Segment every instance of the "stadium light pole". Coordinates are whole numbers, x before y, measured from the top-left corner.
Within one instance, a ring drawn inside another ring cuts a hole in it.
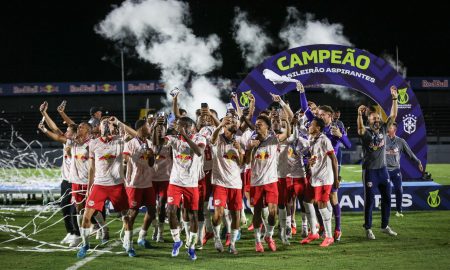
[[[122,100],[123,118],[123,122],[126,122],[126,113],[125,96],[125,85],[124,68],[124,58],[123,49],[121,49],[121,68],[122,86]]]

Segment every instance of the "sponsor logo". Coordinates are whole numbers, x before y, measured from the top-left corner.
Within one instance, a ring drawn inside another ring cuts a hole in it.
[[[92,206],[90,207],[94,206],[95,202],[91,200],[88,202],[88,206]]]
[[[242,92],[239,100],[240,104],[245,107],[249,105],[250,101],[249,97],[248,96],[250,93],[251,95],[251,90],[249,90],[245,92]]]
[[[48,85],[44,85],[46,86],[41,86],[40,88],[40,92],[50,93],[57,92],[59,91],[59,87],[58,86]]]
[[[427,202],[430,207],[435,208],[439,206],[441,201],[439,194],[438,196],[439,190],[437,190],[429,192],[429,195],[427,199]]]
[[[174,198],[172,197],[168,197],[167,199],[168,203],[172,203],[174,200]]]
[[[214,199],[214,205],[220,205],[221,201],[220,199],[216,199],[215,201]]]
[[[422,80],[422,87],[425,88],[448,88],[448,80],[431,80],[433,81]]]
[[[136,201],[132,201],[131,204],[132,207],[136,207],[137,206],[137,202]]]
[[[255,155],[255,159],[262,160],[266,160],[270,158],[270,154],[266,151],[263,150],[259,152]]]
[[[411,114],[408,114],[403,117],[403,128],[406,133],[411,134],[415,132],[416,130],[417,118],[415,115]]]
[[[237,160],[235,161],[239,160],[239,158],[235,151],[231,150],[230,150],[226,152],[223,156],[225,159],[230,161],[233,160]]]
[[[114,159],[118,156],[110,154],[105,154],[107,155],[104,155],[100,157],[99,156],[99,160],[107,160]]]
[[[397,98],[398,108],[401,109],[411,109],[411,107],[412,107],[410,103],[408,103],[409,99],[409,96],[407,92],[408,88],[400,88],[402,89],[398,89],[398,100]]]

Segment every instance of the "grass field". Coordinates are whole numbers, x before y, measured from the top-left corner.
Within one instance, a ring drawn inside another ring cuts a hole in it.
[[[391,226],[400,234],[393,238],[379,232],[380,217],[378,211],[374,215],[374,232],[377,238],[374,242],[366,240],[362,227],[363,219],[362,213],[343,213],[343,237],[341,242],[325,249],[318,246],[319,242],[306,246],[300,246],[298,234],[293,239],[290,246],[283,246],[278,242],[278,251],[258,254],[254,251],[253,235],[244,228],[242,238],[237,244],[240,254],[236,256],[226,253],[219,254],[213,247],[213,243],[209,242],[203,250],[197,252],[198,260],[194,262],[189,261],[183,249],[179,256],[175,258],[170,257],[171,245],[171,238],[169,234],[165,235],[167,243],[155,243],[156,248],[151,250],[137,249],[138,258],[128,258],[125,253],[106,253],[86,263],[79,269],[198,269],[323,269],[448,269],[450,262],[450,212],[437,211],[433,212],[407,212],[404,218],[391,217]],[[31,249],[39,244],[22,238],[9,243],[1,243],[13,237],[3,231],[0,235],[0,259],[2,263],[2,269],[65,269],[79,262],[75,255],[77,251],[55,251],[46,253],[29,251],[14,251],[18,249]],[[14,226],[23,226],[32,219],[36,212],[12,211],[2,210],[0,214],[2,225],[6,222]],[[30,237],[38,240],[57,244],[65,234],[62,223],[56,225]],[[112,243],[117,242],[118,236],[117,232],[122,224],[116,220],[110,223]],[[59,214],[38,227],[43,228],[60,218]],[[46,213],[36,220],[39,225],[43,220],[52,213]],[[29,234],[33,229],[32,225],[22,232]],[[118,245],[111,252],[121,252],[122,248]],[[91,241],[91,247],[99,242],[95,240]],[[46,244],[39,248],[52,248]],[[93,257],[93,252],[87,256]]]

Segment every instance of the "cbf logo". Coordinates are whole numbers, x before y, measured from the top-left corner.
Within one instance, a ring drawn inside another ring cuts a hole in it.
[[[411,134],[415,132],[416,130],[417,118],[415,115],[411,114],[408,114],[403,117],[403,128],[406,133]]]
[[[439,206],[441,201],[439,194],[438,196],[439,190],[434,190],[436,191],[429,192],[429,195],[427,199],[427,202],[430,207],[435,208]]]

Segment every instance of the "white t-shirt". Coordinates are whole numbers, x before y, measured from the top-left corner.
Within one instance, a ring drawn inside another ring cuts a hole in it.
[[[65,144],[63,144],[63,160],[61,170],[61,175],[62,179],[68,181],[68,182],[72,182],[72,180],[70,178],[70,171],[71,161],[71,157],[67,156],[66,153],[66,147],[68,147],[67,140]]]
[[[151,167],[151,170],[153,170],[153,177],[152,181],[155,182],[169,181],[172,168],[173,162],[171,154],[171,147],[167,145],[164,144],[159,146],[153,145],[151,147],[155,154],[155,163],[153,167]]]
[[[150,141],[147,139],[144,141],[136,137],[126,143],[125,145],[123,154],[129,156],[127,164],[127,168],[126,172],[125,183],[127,187],[140,188],[147,188],[152,186],[153,171],[148,164],[149,157],[146,153],[146,149],[150,149]]]
[[[199,146],[202,152],[202,156],[196,155],[187,142],[182,137],[170,136],[166,136],[166,139],[169,145],[172,146],[172,150],[173,164],[170,176],[170,184],[171,184],[183,187],[198,187],[198,182],[201,177],[201,173],[203,170],[203,152],[205,148],[206,144],[206,139],[201,135],[197,133],[197,134],[191,136],[191,140],[197,145]]]
[[[69,175],[72,183],[86,185],[88,184],[89,159],[89,147],[90,139],[88,139],[81,144],[80,144],[75,141],[71,140],[67,140],[67,145],[71,146],[71,158],[70,171]]]
[[[240,176],[241,168],[239,164],[239,154],[238,150],[234,147],[232,142],[227,140],[221,133],[218,138],[216,145],[213,145],[213,155],[212,184],[225,187],[227,188],[240,189],[242,188],[242,181]],[[235,137],[236,141],[240,142],[240,137]],[[244,148],[241,146],[241,150]]]
[[[288,156],[289,144],[286,139],[285,141],[279,143],[279,150],[278,167],[277,171],[278,175],[278,178],[286,178],[290,170],[288,163]]]
[[[244,132],[243,133],[241,137],[240,136],[241,145],[245,145],[244,146],[248,145],[248,144],[253,133],[254,132],[250,129],[248,129]],[[247,164],[243,165],[243,170],[246,170],[251,168],[251,164]]]
[[[213,165],[212,154],[212,146],[210,142],[211,138],[212,135],[215,129],[215,127],[211,126],[206,126],[201,129],[200,128],[199,134],[205,137],[206,141],[206,145],[203,156],[204,158],[203,170],[206,171],[211,170]]]
[[[253,157],[251,163],[252,174],[251,175],[251,186],[259,186],[269,184],[278,181],[278,175],[277,171],[278,161],[278,148],[279,143],[278,139],[275,134],[271,133],[270,132],[266,140],[260,143],[260,145],[255,149],[253,149]]]
[[[331,141],[327,138],[325,134],[321,133],[319,137],[316,139],[310,137],[309,141],[310,143],[310,149],[311,157],[316,156],[318,157],[315,163],[311,168],[311,184],[313,187],[327,185],[332,185],[334,182],[332,164],[332,162],[328,155],[331,153],[334,153],[334,149],[332,146]]]
[[[116,185],[124,183],[123,166],[123,158],[122,154],[124,149],[124,142],[121,136],[113,136],[110,141],[105,141],[100,137],[96,139],[90,141],[89,148],[90,158],[95,160],[95,167],[94,184],[98,185],[109,186]]]
[[[306,177],[306,174],[304,166],[303,157],[303,151],[305,151],[309,146],[309,141],[301,137],[295,140],[291,143],[289,144],[288,149],[288,165],[290,170],[288,174],[289,177],[294,178],[299,178]]]

